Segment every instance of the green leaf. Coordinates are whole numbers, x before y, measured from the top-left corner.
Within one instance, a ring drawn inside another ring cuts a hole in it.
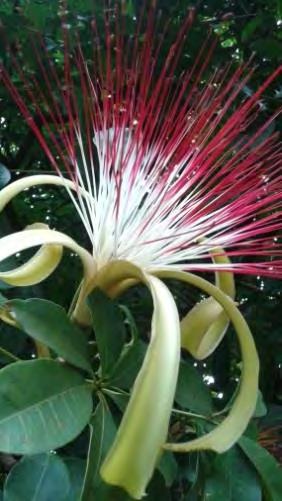
[[[258,28],[262,25],[263,21],[263,17],[261,16],[256,16],[248,22],[246,24],[243,30],[241,35],[241,39],[243,43],[247,41],[253,34],[257,29]]]
[[[70,479],[70,483],[69,490],[65,499],[65,501],[78,501],[80,497],[82,489],[86,465],[86,461],[83,459],[71,457],[63,458],[67,467]]]
[[[176,478],[178,470],[178,466],[173,454],[169,451],[165,451],[162,456],[160,461],[157,467],[160,472],[165,480],[165,485],[170,488]]]
[[[146,501],[156,501],[158,498],[162,501],[172,501],[172,497],[170,491],[166,486],[162,477],[158,472],[155,472],[148,486],[147,493],[146,498],[145,496]],[[131,499],[133,498],[128,498]]]
[[[131,17],[135,16],[133,15],[135,14],[133,5],[132,0],[127,0],[125,4],[125,11],[126,15],[130,16]]]
[[[225,461],[222,466],[219,464],[217,464],[221,462],[220,456],[219,459],[214,462],[212,473],[206,478],[204,489],[204,499],[208,499],[210,501],[218,501],[219,499],[223,499],[226,501],[231,501],[230,475],[230,471],[227,467]]]
[[[104,376],[110,373],[117,361],[123,348],[126,334],[124,322],[122,313],[119,307],[103,293],[100,289],[96,288],[88,297],[88,303],[91,313],[93,326],[101,359],[101,363],[102,375]]]
[[[282,43],[276,39],[274,38],[268,37],[270,38],[265,38],[258,40],[252,44],[252,49],[256,51],[262,56],[270,59],[274,58],[278,58],[280,59],[282,51]]]
[[[4,501],[48,501],[52,499],[59,501],[66,501],[66,496],[70,488],[70,482],[67,468],[59,456],[52,454],[41,454],[39,455],[23,457],[13,468],[10,472],[6,480],[4,488]]]
[[[241,437],[239,444],[245,454],[256,469],[260,476],[267,495],[267,499],[270,501],[281,501],[282,487],[282,471],[280,466],[273,456],[272,456],[262,447],[252,440],[246,437]]]
[[[96,409],[90,424],[90,441],[89,445],[86,470],[83,487],[83,491],[81,496],[80,501],[88,501],[92,499],[98,499],[97,493],[97,489],[101,486],[102,482],[99,472],[100,466],[108,451],[113,442],[116,432],[116,427],[109,409],[105,401],[101,400]]]
[[[129,389],[131,388],[140,369],[144,358],[147,346],[142,341],[138,339],[138,330],[134,319],[130,311],[127,307],[121,306],[121,308],[125,315],[125,322],[129,328],[131,337],[131,341],[124,345],[120,358],[114,367],[110,375],[109,384],[125,389]]]
[[[246,459],[240,450],[238,446],[236,446],[227,453],[230,457],[230,474],[232,493],[232,501],[262,501],[262,492],[260,478],[255,470]],[[223,454],[222,461],[225,459]]]
[[[62,446],[74,439],[84,428],[88,422],[92,411],[92,400],[91,389],[80,374],[59,362],[45,359],[13,363],[0,371],[0,451],[15,454],[34,454],[51,450]]]
[[[92,372],[89,360],[88,353],[87,339],[84,333],[76,326],[71,321],[62,307],[52,302],[41,299],[34,299],[20,300],[11,300],[8,305],[19,326],[22,330],[33,338],[43,343],[56,352],[57,354],[70,363],[91,373]]]
[[[117,391],[108,389],[104,389],[104,394],[106,394],[115,404],[123,414],[125,410],[129,400],[130,395],[125,393],[121,393]]]
[[[208,388],[204,383],[200,374],[190,363],[181,361],[177,387],[175,397],[175,401],[182,407],[191,411],[206,414],[210,414],[212,410],[212,399]]]
[[[246,461],[244,457],[240,452],[236,446],[224,454],[216,455],[212,462],[210,458],[207,462],[208,471],[205,477],[204,494],[204,499],[209,499],[209,501],[217,501],[223,499],[226,501],[261,501],[262,497],[259,479],[255,471]]]
[[[127,324],[129,328],[131,337],[131,341],[133,342],[137,341],[138,337],[138,330],[133,316],[130,310],[127,306],[121,305],[119,307],[124,314],[125,316],[125,324]]]
[[[145,343],[138,339],[137,341],[127,346],[126,348],[112,372],[109,380],[109,384],[116,386],[120,388],[127,389],[131,388],[138,373],[141,367],[144,356],[146,351],[146,347]]]

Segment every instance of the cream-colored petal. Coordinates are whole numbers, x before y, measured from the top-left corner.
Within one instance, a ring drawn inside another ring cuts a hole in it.
[[[8,271],[0,272],[0,280],[1,280],[8,284],[16,286],[30,286],[39,283],[47,278],[56,268],[60,262],[62,256],[63,248],[61,245],[56,245],[48,244],[42,246],[27,262],[18,267]],[[41,223],[35,223],[27,227],[26,227],[24,231],[38,229],[49,229],[48,225]]]
[[[159,278],[171,278],[183,281],[200,288],[219,302],[232,322],[237,334],[242,356],[242,371],[239,389],[230,412],[228,416],[213,430],[204,436],[185,443],[166,444],[165,448],[173,451],[182,452],[187,452],[200,449],[211,449],[217,452],[223,452],[229,449],[239,438],[245,430],[255,410],[258,392],[259,361],[256,349],[249,327],[241,314],[232,299],[225,294],[219,289],[202,278],[192,274],[183,272],[177,272],[169,270],[163,270],[158,273]]]
[[[47,245],[54,245],[66,247],[76,253],[80,258],[82,262],[84,270],[84,279],[86,282],[92,279],[96,272],[96,265],[90,253],[76,243],[73,239],[62,233],[57,231],[46,229],[34,229],[30,230],[25,230],[0,238],[0,262],[16,253],[36,246]]]
[[[173,297],[165,285],[157,278],[149,275],[130,263],[122,262],[116,262],[105,267],[95,279],[95,284],[107,291],[123,278],[136,279],[147,285],[152,295],[154,307],[151,338],[143,364],[134,384],[129,402],[122,420],[115,440],[101,468],[101,476],[108,483],[122,487],[135,499],[140,499],[145,493],[146,487],[153,473],[162,451],[162,447],[166,440],[177,380],[180,357],[180,333],[178,312]]]
[[[221,341],[229,325],[229,319],[221,306],[213,297],[209,297],[194,306],[181,321],[181,342],[182,348],[184,348],[192,354],[194,358],[201,360],[209,356],[217,347]],[[224,271],[217,271],[215,275],[217,287],[234,300],[235,294],[235,283],[233,273]],[[225,264],[230,264],[230,261],[223,249],[215,249],[211,254],[213,262],[220,265]]]

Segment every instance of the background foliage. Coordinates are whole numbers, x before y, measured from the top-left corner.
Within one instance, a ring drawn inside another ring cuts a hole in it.
[[[242,311],[254,334],[261,361],[261,376],[260,385],[263,396],[258,404],[256,418],[249,427],[246,438],[230,451],[220,456],[210,453],[196,453],[185,456],[166,455],[149,487],[149,499],[179,500],[218,499],[250,501],[265,499],[282,499],[281,484],[275,483],[280,474],[271,458],[250,439],[257,439],[275,455],[277,459],[281,459],[280,433],[282,422],[282,355],[281,282],[259,277],[237,276],[237,297]],[[249,84],[244,89],[245,95],[251,95],[267,75],[281,63],[282,51],[282,0],[212,0],[199,2],[158,0],[164,18],[171,18],[171,38],[176,33],[188,7],[197,5],[197,18],[185,47],[185,55],[180,62],[183,66],[196,55],[210,28],[220,37],[212,63],[215,67],[231,60],[235,63],[253,56],[257,71]],[[93,363],[98,365],[98,351],[102,360],[102,372],[99,381],[110,380],[108,393],[96,408],[91,424],[93,434],[90,446],[95,464],[95,452],[100,444],[104,455],[126,403],[128,393],[144,354],[152,307],[149,296],[141,286],[124,295],[119,305],[109,306],[105,297],[93,298],[93,310],[99,305],[99,311],[108,311],[112,308],[112,314],[119,329],[119,346],[111,346],[109,367],[103,358],[105,339],[113,338],[102,317],[95,327],[97,345],[93,349]],[[201,433],[210,429],[217,420],[216,414],[228,404],[240,373],[238,350],[231,327],[217,352],[205,362],[196,364],[190,357],[183,358],[176,398],[176,408],[184,413],[176,413],[172,421],[171,434],[174,439],[194,432]],[[81,487],[88,444],[88,432],[86,429],[79,438],[56,453],[21,458],[7,454],[0,455],[1,483],[4,488],[6,501],[18,500],[17,488],[21,493],[21,501],[30,500],[40,473],[44,468],[46,483],[35,499],[78,500]],[[36,66],[30,42],[37,30],[41,33],[51,56],[55,58],[58,65],[62,64],[61,3],[57,0],[2,0],[0,7],[0,18],[3,29],[0,39],[0,57],[13,74],[11,52],[36,74]],[[50,166],[5,89],[0,86],[0,188],[9,181],[31,173],[50,172]],[[87,247],[87,240],[83,241],[81,227],[65,192],[57,188],[37,187],[24,192],[1,214],[0,235],[19,230],[31,222],[42,221],[73,236]],[[15,289],[0,283],[0,292],[9,299],[34,297],[48,299],[67,308],[79,279],[80,266],[74,254],[66,253],[59,269],[42,285],[30,288]],[[89,50],[89,22],[94,14],[101,20],[103,13],[103,2],[88,0],[68,0],[70,32],[77,29],[82,45]],[[22,325],[24,333],[1,323],[0,328],[0,346],[25,361],[34,355],[34,344],[27,324]],[[264,121],[282,103],[282,82],[275,82],[261,102],[261,117]],[[183,314],[199,297],[197,291],[174,282],[168,282]],[[84,501],[91,498],[92,488],[98,495],[98,499],[129,499],[123,492],[106,489],[99,479],[91,480],[86,487]],[[132,29],[133,17],[138,15],[141,0],[126,0],[128,30]],[[133,341],[127,356],[111,373],[110,369],[127,338]],[[13,267],[24,259],[23,253],[1,265],[1,269]],[[0,362],[2,366],[12,361],[1,351]],[[103,422],[107,423],[107,436],[100,434]],[[274,121],[267,133],[282,125]],[[22,480],[25,479],[26,493],[22,494]],[[164,53],[170,42],[169,38],[163,46]],[[15,84],[22,85],[14,74]],[[11,47],[7,51],[7,39]],[[51,347],[59,354],[57,347]]]

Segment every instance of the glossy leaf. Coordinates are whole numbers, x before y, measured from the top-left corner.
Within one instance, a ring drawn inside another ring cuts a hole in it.
[[[41,454],[39,455],[23,457],[13,468],[8,475],[4,488],[4,501],[49,501],[53,499],[57,501],[66,501],[66,496],[70,488],[70,481],[67,468],[58,455],[52,454]]]
[[[101,358],[101,364],[102,374],[105,375],[111,372],[118,359],[123,347],[126,335],[123,316],[118,306],[106,296],[107,295],[97,288],[88,296],[88,304],[90,308],[93,326],[100,356]]]
[[[61,357],[72,364],[91,373],[91,367],[88,354],[87,339],[83,332],[71,322],[63,308],[52,302],[40,299],[29,299],[27,300],[13,300],[9,302],[9,307],[19,327],[33,338],[43,343],[54,351]]]
[[[34,454],[51,450],[62,446],[75,438],[84,428],[89,420],[92,409],[92,403],[91,388],[85,382],[81,375],[59,362],[44,359],[13,363],[0,371],[0,451],[15,454]]]

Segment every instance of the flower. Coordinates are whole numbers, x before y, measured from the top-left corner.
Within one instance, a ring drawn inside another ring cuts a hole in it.
[[[128,38],[122,30],[123,16],[119,9],[105,14],[105,36],[101,37],[93,20],[93,60],[86,59],[80,43],[72,53],[65,33],[63,69],[55,66],[46,53],[44,61],[39,50],[35,50],[41,81],[26,75],[18,62],[13,61],[23,84],[22,94],[2,67],[2,79],[58,175],[39,175],[19,180],[2,190],[0,197],[2,208],[20,191],[33,184],[49,183],[65,186],[80,216],[91,243],[91,255],[62,233],[43,227],[33,227],[2,239],[1,259],[30,246],[42,245],[40,263],[33,258],[21,269],[2,274],[1,279],[22,285],[41,280],[50,274],[59,261],[58,250],[63,246],[69,247],[80,256],[84,265],[84,278],[73,316],[78,321],[87,321],[84,299],[93,288],[99,286],[113,296],[137,281],[143,281],[150,288],[154,304],[151,341],[114,443],[100,471],[105,481],[122,486],[137,500],[142,496],[163,448],[182,451],[207,448],[222,452],[232,445],[244,430],[252,414],[256,403],[258,364],[255,347],[247,325],[233,302],[235,293],[233,273],[257,274],[282,278],[282,247],[276,233],[282,228],[281,147],[276,133],[264,134],[275,115],[252,132],[262,94],[280,72],[281,68],[268,78],[254,94],[242,100],[242,91],[253,73],[250,63],[240,65],[233,69],[231,64],[215,69],[206,81],[205,72],[215,44],[208,37],[193,65],[176,77],[176,69],[193,16],[190,11],[159,70],[158,65],[161,44],[156,36],[155,10],[152,6],[148,17],[145,33],[141,35],[144,18],[140,18],[133,36]],[[239,338],[243,360],[242,378],[239,392],[229,416],[214,430],[205,436],[184,444],[165,444],[177,378],[181,344],[198,358],[204,358],[214,350],[226,330],[229,318],[233,322]],[[161,277],[173,277],[198,286],[211,296],[194,308],[180,324],[174,301]],[[215,270],[217,287],[190,273],[196,271]],[[45,258],[55,244],[57,251],[54,260]]]

